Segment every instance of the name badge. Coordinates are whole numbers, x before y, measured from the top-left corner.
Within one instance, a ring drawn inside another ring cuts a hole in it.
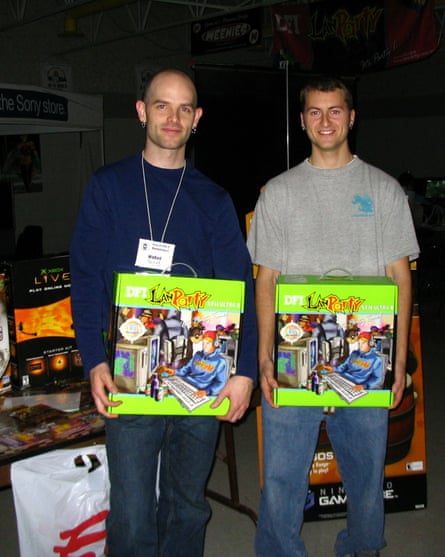
[[[172,264],[175,247],[175,245],[163,242],[158,242],[145,239],[140,239],[135,264],[136,266],[161,271],[170,271]]]

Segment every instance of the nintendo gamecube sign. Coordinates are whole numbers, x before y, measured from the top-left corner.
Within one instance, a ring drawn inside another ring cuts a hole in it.
[[[261,42],[261,13],[260,9],[254,9],[244,12],[231,14],[198,22],[192,23],[191,44],[192,55],[200,55],[256,45]]]
[[[49,93],[37,91],[6,88],[0,88],[0,118],[11,118],[30,119],[60,121],[68,121],[68,103],[67,99],[61,96]]]

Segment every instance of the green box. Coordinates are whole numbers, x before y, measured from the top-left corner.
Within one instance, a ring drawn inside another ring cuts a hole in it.
[[[109,397],[114,401],[121,401],[121,405],[114,407],[110,406],[109,411],[116,414],[197,415],[223,415],[227,413],[230,403],[227,398],[215,409],[210,407],[231,375],[236,373],[242,316],[244,312],[245,286],[244,281],[171,276],[160,274],[115,273],[109,347],[110,363],[114,380],[120,392]],[[180,391],[191,386],[200,391],[198,399],[189,405]]]
[[[275,370],[279,388],[274,390],[274,403],[284,406],[322,406],[389,407],[392,403],[393,364],[395,352],[398,289],[394,282],[388,277],[337,275],[283,275],[278,278],[276,289],[276,321]],[[351,382],[346,391],[341,395],[341,386],[336,386],[346,378]]]

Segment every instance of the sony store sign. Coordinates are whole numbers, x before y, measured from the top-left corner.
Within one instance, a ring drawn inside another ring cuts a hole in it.
[[[49,120],[64,121],[68,121],[68,101],[64,97],[45,92],[34,90],[24,90],[8,88],[0,88],[0,118],[22,118]]]
[[[253,9],[248,11],[226,15],[216,18],[207,19],[202,21],[193,23],[191,33],[191,45],[192,55],[200,55],[238,48],[258,45],[261,41],[261,9]]]

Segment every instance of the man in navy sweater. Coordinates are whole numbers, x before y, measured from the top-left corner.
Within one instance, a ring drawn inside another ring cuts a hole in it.
[[[171,267],[173,275],[194,273],[199,277],[243,280],[246,284],[246,300],[237,371],[217,396],[213,406],[217,406],[226,398],[230,399],[230,409],[220,419],[236,423],[248,408],[257,373],[257,343],[251,262],[230,195],[194,168],[186,157],[186,144],[191,134],[195,132],[202,114],[194,84],[187,74],[174,68],[156,73],[147,85],[143,99],[136,102],[137,115],[147,134],[143,152],[100,169],[91,177],[82,202],[71,245],[71,295],[76,338],[98,412],[106,418],[106,439],[111,487],[107,534],[108,557],[199,557],[203,555],[205,529],[211,511],[205,497],[206,484],[214,458],[220,422],[213,416],[171,416],[113,415],[108,412],[108,394],[117,392],[110,370],[103,339],[109,325],[113,276],[114,271],[136,272],[159,260],[157,246],[162,245],[162,260],[154,270]],[[160,455],[159,480],[156,474]]]

